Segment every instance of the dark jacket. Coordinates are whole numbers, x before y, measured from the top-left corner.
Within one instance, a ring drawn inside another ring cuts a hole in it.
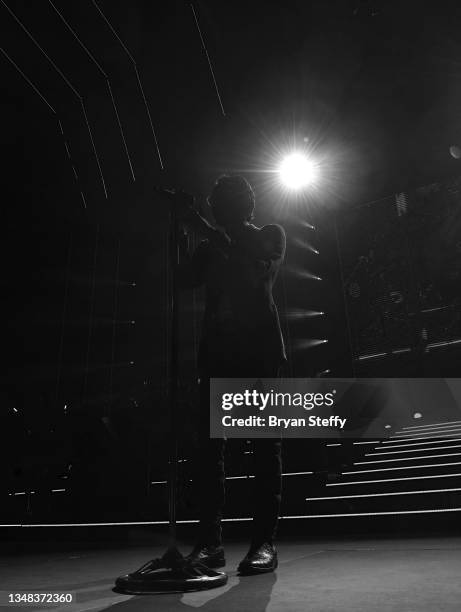
[[[276,305],[273,298],[272,289],[285,254],[286,242],[285,232],[281,226],[273,224],[259,228],[249,223],[238,239],[225,246],[214,240],[203,240],[192,256],[189,268],[189,284],[195,286],[206,285],[206,303],[199,354],[199,370],[207,372],[220,366],[223,371],[232,363],[268,363],[278,365],[287,359]]]

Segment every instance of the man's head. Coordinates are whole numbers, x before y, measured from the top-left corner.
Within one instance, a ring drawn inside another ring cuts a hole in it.
[[[243,176],[235,175],[222,175],[216,182],[208,199],[210,205],[215,219],[218,224],[223,227],[228,227],[251,221],[254,212],[255,204],[255,195],[249,183]]]

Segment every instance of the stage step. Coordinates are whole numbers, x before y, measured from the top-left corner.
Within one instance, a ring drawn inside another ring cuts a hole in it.
[[[413,514],[461,508],[461,421],[420,426],[399,430],[389,439],[377,441],[372,444],[355,445],[352,463],[344,467],[334,480],[332,474],[327,482],[321,484],[318,477],[305,481],[305,516],[345,517],[361,515],[365,516],[406,513]],[[287,514],[294,514],[302,502],[299,480],[284,481],[285,510]],[[351,441],[329,442],[330,453],[335,453],[335,457],[347,456],[351,449]]]

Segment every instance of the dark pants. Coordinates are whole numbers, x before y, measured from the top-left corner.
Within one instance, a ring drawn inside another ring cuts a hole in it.
[[[200,381],[200,428],[198,460],[198,484],[200,523],[199,540],[204,543],[213,544],[221,544],[221,522],[225,500],[225,476],[224,455],[226,440],[218,438],[212,439],[209,434],[209,392],[210,374],[215,376],[214,372],[209,371],[202,374]],[[252,543],[257,545],[267,541],[271,542],[275,536],[280,508],[282,481],[281,438],[270,439],[264,438],[253,440],[255,478],[251,480],[253,493],[253,510]],[[274,378],[278,376],[279,366],[266,366],[262,369],[257,367],[259,377]],[[235,369],[227,371],[226,377],[248,377],[247,370],[239,366],[238,375]],[[250,370],[255,371],[253,363]]]

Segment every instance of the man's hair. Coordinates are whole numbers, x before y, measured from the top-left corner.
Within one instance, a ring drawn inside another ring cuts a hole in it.
[[[242,175],[224,175],[218,178],[208,199],[208,201],[212,209],[217,206],[229,206],[230,209],[244,219],[250,222],[253,217],[255,205],[255,194],[249,182]]]

